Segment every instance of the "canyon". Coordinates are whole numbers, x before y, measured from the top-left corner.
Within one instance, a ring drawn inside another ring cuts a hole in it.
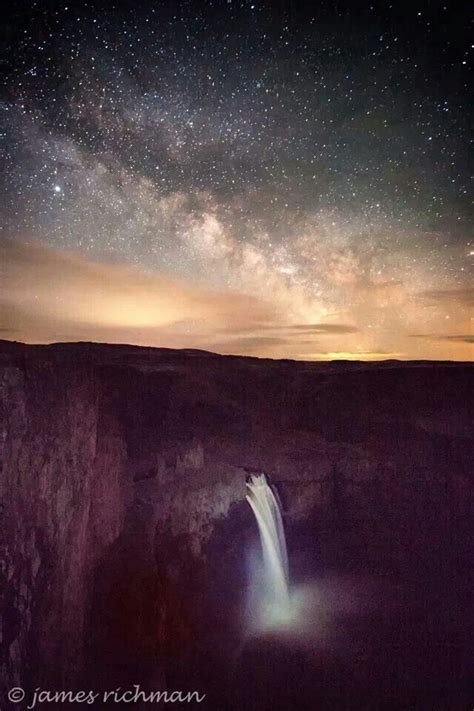
[[[196,689],[206,694],[208,708],[264,708],[269,699],[260,695],[270,668],[285,668],[285,685],[272,691],[272,708],[465,709],[472,693],[472,627],[473,428],[473,364],[448,362],[296,362],[105,344],[28,345],[0,342],[1,414],[1,675],[3,688],[95,689],[131,688],[135,683],[151,689]],[[296,585],[319,585],[321,633],[317,643],[272,642],[271,636],[249,641],[243,632],[248,553],[259,536],[246,499],[246,476],[263,471],[280,493],[287,536],[291,578]],[[251,672],[262,658],[266,660],[256,681]]]

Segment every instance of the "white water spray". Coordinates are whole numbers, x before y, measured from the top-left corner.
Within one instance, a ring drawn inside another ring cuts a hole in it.
[[[258,475],[252,475],[247,482],[248,492],[246,498],[252,509],[258,525],[260,536],[263,558],[263,589],[261,598],[259,602],[259,617],[265,626],[281,626],[291,621],[292,613],[290,601],[288,575],[288,560],[285,536],[280,506],[278,500],[267,481],[266,477],[263,473]]]

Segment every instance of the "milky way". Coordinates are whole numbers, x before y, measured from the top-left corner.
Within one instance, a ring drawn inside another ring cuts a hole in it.
[[[1,56],[1,247],[4,267],[2,337],[25,341],[92,340],[207,349],[219,352],[309,359],[346,358],[470,358],[473,248],[469,208],[468,83],[471,46],[466,28],[469,19],[461,4],[448,2],[373,3],[362,9],[348,3],[266,3],[248,2],[88,3],[17,3],[4,19]]]

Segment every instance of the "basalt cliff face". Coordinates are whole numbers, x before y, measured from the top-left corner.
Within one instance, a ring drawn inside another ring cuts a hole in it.
[[[436,676],[432,694],[446,693],[446,710],[466,699],[468,617],[472,562],[470,546],[473,517],[472,366],[452,363],[307,363],[218,356],[209,353],[88,344],[32,346],[3,342],[0,347],[2,401],[1,546],[2,676],[6,688],[14,686],[65,689],[141,684],[156,688],[205,688],[210,698],[219,684],[239,634],[241,605],[245,587],[245,550],[257,534],[245,496],[245,477],[250,470],[265,471],[278,488],[283,504],[292,570],[302,580],[336,572],[388,581],[403,612],[393,617],[400,630],[383,631],[389,642],[371,645],[403,660],[401,636],[419,623],[423,629],[410,646],[419,666],[402,662],[388,675],[397,689]],[[388,683],[381,669],[381,685]]]

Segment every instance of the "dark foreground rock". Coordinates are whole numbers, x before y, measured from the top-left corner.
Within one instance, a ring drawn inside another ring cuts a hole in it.
[[[218,356],[209,353],[88,344],[32,346],[2,342],[0,349],[2,403],[1,546],[2,646],[1,667],[4,686],[51,689],[95,688],[199,689],[208,695],[201,708],[469,709],[472,639],[473,416],[472,365],[451,363],[307,363]],[[245,499],[245,477],[252,469],[265,471],[277,486],[283,502],[293,580],[300,585],[316,580],[325,596],[327,624],[318,631],[316,606],[308,623],[314,634],[310,642],[243,638],[242,611],[247,581],[246,556],[258,533]]]

